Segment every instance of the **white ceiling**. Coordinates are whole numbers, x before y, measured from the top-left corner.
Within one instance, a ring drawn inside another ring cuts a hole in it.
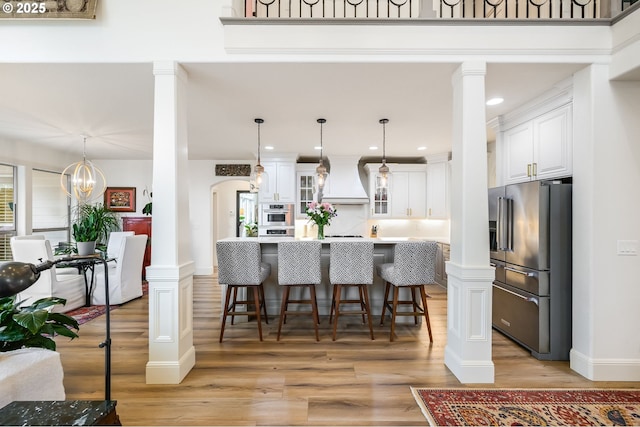
[[[262,144],[275,146],[274,152],[297,153],[302,156],[317,157],[321,130],[315,119],[322,117],[327,119],[323,132],[325,156],[338,155],[381,156],[381,149],[371,152],[368,147],[382,144],[382,127],[377,120],[384,117],[390,120],[386,128],[387,158],[421,156],[450,150],[452,97],[451,76],[457,64],[379,63],[304,64],[296,63],[209,63],[204,64],[183,64],[189,76],[188,105],[189,158],[194,159],[214,159],[225,160],[254,158],[257,146],[255,116],[265,119],[261,129]],[[151,64],[6,64],[0,64],[0,75],[4,83],[0,97],[0,139],[18,142],[23,141],[49,145],[70,153],[82,153],[82,135],[87,135],[87,157],[91,159],[151,159],[153,138],[153,99],[154,81]],[[509,111],[547,90],[584,66],[579,64],[488,64],[485,89],[487,98],[500,95],[506,100],[501,106],[487,107],[487,121]],[[417,146],[428,146],[427,151],[418,151]]]

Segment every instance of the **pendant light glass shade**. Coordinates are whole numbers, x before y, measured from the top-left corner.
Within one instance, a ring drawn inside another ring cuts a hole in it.
[[[320,157],[318,166],[316,167],[317,181],[318,186],[319,190],[323,189],[326,181],[327,175],[327,170],[323,163],[323,124],[326,123],[326,119],[322,118],[317,119],[317,121],[320,125]]]
[[[75,197],[79,203],[84,204],[102,196],[106,189],[106,180],[103,172],[90,161],[86,159],[86,137],[83,136],[83,159],[66,167],[61,174],[60,179],[60,183],[63,190],[69,197]],[[68,190],[67,179],[70,174],[71,184],[71,191]]]
[[[388,188],[388,180],[391,173],[389,168],[386,164],[386,124],[390,121],[387,118],[378,120],[383,126],[383,149],[382,164],[378,171],[379,181],[380,187],[384,188]]]
[[[257,125],[257,139],[258,143],[257,152],[257,162],[255,166],[251,175],[250,182],[250,192],[258,192],[263,183],[264,177],[264,168],[261,164],[260,155],[261,150],[260,127],[264,120],[260,118],[255,118],[254,121]]]

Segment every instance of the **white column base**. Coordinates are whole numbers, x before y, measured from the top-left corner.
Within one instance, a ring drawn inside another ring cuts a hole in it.
[[[445,364],[452,372],[460,382],[464,384],[477,383],[494,383],[495,374],[494,369],[494,365],[492,361],[480,360],[463,360],[447,346],[445,349]]]
[[[146,384],[179,384],[195,365],[195,349],[193,346],[188,349],[186,354],[181,357],[179,361],[159,361],[155,362],[149,361],[146,366]]]
[[[175,267],[169,267],[149,266],[146,271],[146,276],[149,283],[149,360],[146,366],[146,384],[179,384],[195,365],[195,349],[193,345],[193,280],[194,262]]]
[[[447,327],[447,345],[445,349],[445,364],[462,383],[494,383],[494,366],[491,358],[492,332],[491,322],[492,300],[492,285],[495,275],[494,267],[463,266],[450,261],[445,265],[448,276]]]

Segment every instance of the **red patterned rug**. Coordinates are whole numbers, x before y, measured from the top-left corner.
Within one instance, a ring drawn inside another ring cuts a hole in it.
[[[431,426],[604,426],[608,425],[619,426],[640,425],[640,390],[634,389],[482,389],[464,388],[454,389],[417,388],[411,387],[412,392],[422,411]]]
[[[93,305],[91,306],[78,308],[65,313],[65,314],[70,316],[74,318],[81,325],[102,315],[106,313],[106,305]],[[142,285],[143,295],[148,295],[148,282],[143,280]],[[111,311],[120,307],[120,305],[110,305]]]
[[[94,305],[92,306],[86,306],[75,309],[65,313],[67,315],[72,317],[81,325],[102,315],[106,313],[106,305]],[[118,308],[120,305],[110,305],[111,311]]]

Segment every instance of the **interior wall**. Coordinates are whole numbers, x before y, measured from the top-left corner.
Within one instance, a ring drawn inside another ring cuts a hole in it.
[[[95,160],[94,164],[101,169],[105,175],[108,187],[136,187],[136,208],[135,212],[124,212],[120,213],[120,217],[129,216],[144,216],[142,210],[146,204],[153,200],[148,196],[144,196],[144,190],[153,191],[153,179],[152,172],[153,162],[150,160]],[[103,202],[103,198],[98,201]]]
[[[617,245],[619,240],[640,240],[640,224],[637,220],[637,213],[640,209],[640,192],[631,189],[640,187],[640,146],[637,139],[640,129],[636,114],[640,109],[640,82],[610,82],[607,65],[593,65],[576,74],[574,85],[574,122],[573,229],[573,346],[571,353],[571,367],[582,375],[593,380],[640,381],[640,338],[636,330],[640,320],[637,302],[640,298],[640,288],[637,283],[640,272],[638,257],[617,255]]]

